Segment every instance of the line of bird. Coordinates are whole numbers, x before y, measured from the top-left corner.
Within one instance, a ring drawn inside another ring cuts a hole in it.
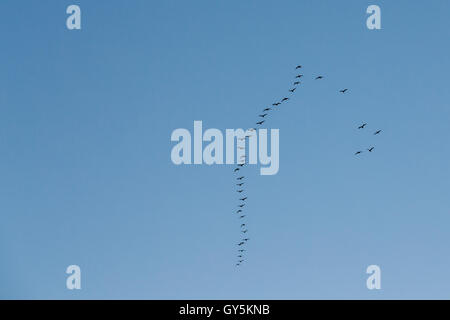
[[[364,129],[367,125],[367,123],[365,123],[361,124],[358,128],[359,130]],[[373,152],[373,151],[375,147],[373,146],[370,147],[366,149],[366,150],[370,152],[370,153]],[[381,130],[377,130],[372,134],[374,135],[378,135],[383,131]],[[355,156],[359,155],[360,154],[364,152],[362,151],[357,151],[356,153],[355,151]]]
[[[245,246],[250,239],[246,235],[249,231],[245,220],[246,216],[244,212],[244,207],[246,206],[248,197],[244,195],[245,190],[244,186],[246,181],[244,175],[240,175],[236,178],[237,182],[236,185],[239,196],[238,200],[239,200],[238,208],[235,212],[238,216],[240,220],[240,231],[244,236],[237,245],[238,249],[237,261],[236,266],[240,266],[245,260],[244,254],[246,251]],[[266,117],[269,117],[271,111],[278,109],[280,105],[290,100],[291,96],[285,96],[278,101],[273,103],[272,103],[270,107],[265,107],[258,115],[258,121],[255,123],[257,127],[249,128],[249,132],[256,130],[258,126],[262,126],[266,121]],[[291,87],[288,91],[292,96],[302,82],[299,80],[305,76],[302,74],[296,74]],[[234,173],[240,174],[246,163],[246,157],[244,154],[239,160],[237,166],[234,170]],[[319,80],[324,79],[325,76],[319,75],[314,78],[314,80]],[[341,93],[344,94],[350,89],[345,88],[338,91]],[[297,65],[295,68],[296,71],[302,69],[302,65]],[[244,138],[240,138],[240,140],[245,140],[251,136],[247,133]]]

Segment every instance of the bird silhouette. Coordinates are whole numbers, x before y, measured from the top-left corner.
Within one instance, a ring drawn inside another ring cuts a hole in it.
[[[238,193],[241,193],[245,190],[241,189],[243,190],[237,190]]]
[[[243,230],[242,233],[247,233],[248,232],[247,228],[246,230]]]
[[[239,183],[235,185],[240,186],[241,186],[245,184],[246,183]]]
[[[248,238],[242,239],[246,242],[250,240],[249,238]]]
[[[235,212],[237,213],[241,213],[243,211],[240,209]]]
[[[362,153],[362,151],[358,151],[354,154],[357,155],[358,155]]]
[[[295,77],[296,78],[300,78],[304,75],[300,74]]]
[[[366,150],[370,151],[368,152],[372,152],[374,148],[375,147],[372,147]]]
[[[342,93],[344,93],[349,89],[344,89],[339,91]]]
[[[292,94],[296,89],[297,88],[293,88],[289,90]]]
[[[244,201],[249,197],[242,197],[244,198],[240,198],[239,200]]]
[[[245,178],[245,176],[240,176],[242,177],[238,177],[237,180],[241,180]]]
[[[265,112],[273,109],[269,108],[266,108],[262,111]]]
[[[263,118],[268,115],[267,114],[267,113],[263,113],[265,114],[261,114],[258,116]]]
[[[235,172],[239,171],[240,169],[239,168],[235,168],[234,171]]]
[[[245,205],[245,203],[240,205],[237,207],[243,208]]]
[[[302,68],[302,66],[301,65],[297,65],[299,66],[296,66],[295,70],[296,68],[296,70]]]
[[[357,128],[359,129],[364,129],[367,124],[368,123],[364,123]]]
[[[375,135],[379,135],[377,134],[381,133],[382,130],[378,130],[373,134]]]
[[[247,215],[241,215],[239,218],[241,219],[245,217]]]
[[[323,76],[317,76],[315,79],[315,80],[322,79],[323,79]]]
[[[293,83],[295,84],[293,85],[297,85],[301,83],[302,82],[297,81]]]
[[[244,252],[246,250],[244,249],[241,249],[237,251],[241,252]]]
[[[241,245],[245,244],[245,242],[241,242],[237,245],[239,246],[243,246]]]
[[[281,104],[280,102],[275,102],[277,103],[273,103],[272,106],[277,106]]]
[[[262,125],[265,121],[266,120],[263,120],[255,123],[258,125]]]
[[[285,97],[280,101],[283,102],[289,100],[289,98]]]
[[[241,228],[246,226],[246,224],[241,224]]]

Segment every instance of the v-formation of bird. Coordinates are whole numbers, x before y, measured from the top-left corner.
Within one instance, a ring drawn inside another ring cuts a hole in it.
[[[236,179],[237,181],[236,186],[238,187],[237,192],[240,195],[238,209],[235,213],[239,216],[240,222],[247,216],[243,213],[244,207],[248,196],[242,196],[243,192],[245,192],[244,183],[245,176],[239,175]],[[271,112],[278,109],[280,105],[290,100],[290,97],[282,97],[279,101],[272,103],[272,105],[263,109],[261,114],[258,113],[259,121],[255,122],[258,127],[265,123]],[[237,243],[238,249],[238,261],[235,266],[240,266],[245,261],[244,256],[245,249],[241,249],[251,239],[247,238],[243,238]],[[293,94],[301,83],[299,80],[305,75],[302,74],[297,74],[294,78],[293,87],[287,91]],[[246,157],[242,156],[240,160],[241,163],[234,170],[235,173],[240,171],[246,162]],[[243,235],[249,232],[246,223],[240,223],[240,231]],[[323,80],[325,76],[319,75],[314,78],[316,80]],[[349,89],[346,88],[338,91],[344,95]],[[295,70],[302,69],[302,65],[296,65]],[[363,129],[367,124],[363,124],[358,129]],[[369,152],[373,152],[374,147],[367,149]],[[252,128],[248,130],[253,132],[257,128]],[[382,130],[378,130],[375,134],[379,134]],[[243,139],[250,137],[248,134]],[[361,153],[363,151],[358,151],[357,154]]]

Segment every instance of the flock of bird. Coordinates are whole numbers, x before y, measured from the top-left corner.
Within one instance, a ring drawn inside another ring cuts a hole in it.
[[[367,125],[367,123],[365,123],[361,124],[358,128],[358,129],[362,130],[360,129],[365,129],[365,128]],[[371,152],[373,151],[375,147],[371,146],[368,149],[367,147],[367,151]],[[382,130],[376,130],[374,133],[374,135],[378,135],[380,134]],[[362,151],[358,151],[354,153],[356,154],[354,155],[358,155],[364,152]]]
[[[238,201],[237,209],[233,212],[238,216],[240,223],[240,232],[242,235],[241,240],[237,243],[238,249],[236,266],[241,266],[245,261],[246,244],[251,239],[247,237],[249,230],[246,221],[246,215],[244,211],[248,198],[245,194],[245,176],[241,174],[246,163],[246,157],[244,154],[238,161],[237,167],[233,171],[237,175],[235,183],[236,185],[236,191],[238,194]],[[302,68],[302,65],[295,66],[296,74],[291,87],[288,91],[291,95],[285,96],[279,100],[264,108],[261,113],[258,113],[258,121],[255,122],[256,126],[247,130],[245,137],[239,139],[241,140],[245,140],[250,137],[250,133],[257,130],[257,128],[262,126],[270,115],[270,113],[280,108],[280,106],[290,100],[290,99],[301,83],[300,79],[305,76],[298,71]],[[325,76],[319,75],[314,78],[314,80],[323,80]],[[345,88],[338,91],[344,95],[349,89]],[[363,129],[368,125],[364,123],[357,128]],[[370,153],[374,150],[374,146],[367,149]],[[381,133],[381,130],[378,130],[373,134],[377,135]],[[355,155],[360,155],[363,151],[357,151]]]

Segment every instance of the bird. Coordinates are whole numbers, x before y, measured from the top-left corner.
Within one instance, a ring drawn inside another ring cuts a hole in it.
[[[378,135],[382,130],[377,130],[374,134],[374,135]]]
[[[239,260],[239,263],[241,263],[245,261],[246,260]]]
[[[273,109],[269,108],[266,108],[262,111],[265,112]]]
[[[262,125],[265,121],[266,120],[263,120],[255,123],[258,125]]]
[[[243,246],[241,245],[245,244],[245,242],[241,242],[237,245],[239,246]]]
[[[245,205],[245,203],[240,205],[237,207],[243,208]]]
[[[244,185],[244,183],[243,183],[239,183],[235,185],[240,186]]]
[[[277,106],[281,104],[282,103],[277,102],[275,103],[273,103],[272,106]]]
[[[243,211],[240,209],[235,212],[237,213],[241,213]]]
[[[342,93],[344,93],[349,89],[344,89],[339,91]]]
[[[364,123],[357,128],[359,129],[364,129],[364,128],[367,124],[368,123]]]
[[[239,168],[235,168],[234,171],[235,172],[239,171],[240,169]]]
[[[246,224],[241,224],[241,228],[246,226]]]
[[[293,88],[289,90],[292,94],[296,89],[297,88]]]
[[[244,238],[246,239],[242,239],[246,242],[251,239],[247,238]]]
[[[244,201],[249,197],[242,197],[244,198],[240,198],[239,200]]]
[[[295,70],[296,68],[296,70],[302,68],[302,66],[301,65],[297,65],[299,66],[296,66]]]
[[[362,151],[358,151],[354,154],[357,155],[358,155],[362,153]]]
[[[323,79],[323,76],[317,76],[315,79],[315,80],[322,79]]]
[[[258,116],[263,118],[268,115],[267,114],[267,113],[265,113]]]
[[[242,233],[247,233],[248,232],[247,228],[246,230],[243,230]]]
[[[293,83],[295,84],[293,85],[297,85],[301,83],[302,82],[297,81]]]
[[[240,218],[241,219],[245,217],[247,215],[241,215]]]
[[[239,258],[240,258],[244,257],[241,255],[236,256]]]
[[[236,263],[236,266],[240,266],[240,264],[238,263]]]
[[[245,178],[245,176],[240,176],[242,177],[238,177],[237,180],[241,180]]]
[[[370,151],[368,152],[372,152],[374,148],[375,147],[372,147],[366,150]]]
[[[295,77],[296,78],[300,78],[304,75],[300,74]]]
[[[283,102],[289,100],[289,98],[285,97],[281,100]]]
[[[238,193],[241,193],[245,190],[237,190]]]
[[[244,252],[246,250],[244,249],[241,249],[237,251],[241,252]]]

